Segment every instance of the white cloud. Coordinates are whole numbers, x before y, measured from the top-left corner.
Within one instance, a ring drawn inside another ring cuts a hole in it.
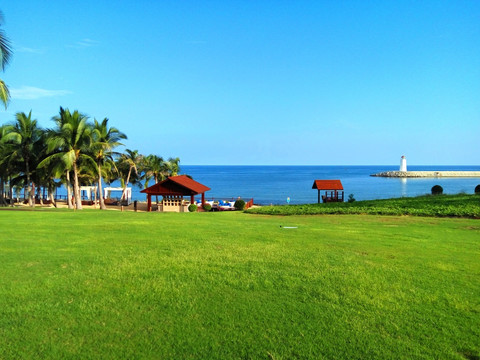
[[[87,47],[94,46],[99,44],[99,41],[94,40],[86,38],[77,43],[78,44],[82,46]]]
[[[29,53],[37,54],[41,54],[45,53],[45,50],[39,49],[30,48],[26,47],[20,47],[15,49],[16,52]]]
[[[32,100],[47,97],[62,96],[66,95],[71,94],[71,91],[65,90],[50,90],[44,89],[28,86],[24,86],[17,89],[13,88],[9,89],[10,93],[12,99],[28,100]]]
[[[67,47],[74,48],[86,48],[96,46],[100,44],[100,42],[98,41],[86,38],[79,41],[77,42],[73,45],[67,45]]]

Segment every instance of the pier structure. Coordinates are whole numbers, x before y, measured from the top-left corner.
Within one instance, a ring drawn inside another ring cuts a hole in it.
[[[431,178],[454,177],[476,177],[480,178],[480,171],[385,171],[387,172],[382,172],[370,175],[372,176],[379,177],[406,178]]]

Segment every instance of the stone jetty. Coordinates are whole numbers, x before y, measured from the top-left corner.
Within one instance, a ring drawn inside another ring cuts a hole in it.
[[[406,178],[429,178],[452,177],[476,177],[480,178],[480,171],[385,171],[387,172],[382,172],[370,175],[372,176],[381,177]]]

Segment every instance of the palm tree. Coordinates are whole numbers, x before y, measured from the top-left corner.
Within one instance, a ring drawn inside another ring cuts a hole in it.
[[[102,186],[102,166],[107,162],[113,162],[113,156],[118,154],[113,152],[113,149],[124,144],[120,143],[120,139],[127,139],[127,136],[114,127],[108,127],[108,118],[104,118],[103,122],[99,122],[94,118],[93,137],[92,154],[97,166],[98,180],[98,188],[100,204],[100,209],[106,209],[104,202]]]
[[[8,182],[9,190],[8,199],[9,197],[12,207],[13,205],[13,189],[15,186],[20,188],[22,187],[20,183],[24,183],[21,173],[22,164],[19,160],[19,158],[15,156],[14,144],[7,142],[5,136],[12,127],[11,125],[0,126],[0,186],[4,187],[4,183]],[[2,203],[6,205],[6,203],[2,198]]]
[[[36,168],[36,164],[31,163],[35,159],[36,151],[34,151],[38,146],[38,144],[41,140],[43,131],[37,124],[37,120],[32,120],[31,110],[28,116],[24,113],[16,113],[16,122],[9,126],[7,126],[7,131],[2,140],[13,145],[13,152],[10,154],[11,158],[16,157],[22,161],[24,166],[22,170],[26,178],[27,192],[29,195],[29,205],[34,207],[34,186],[31,186],[31,179],[32,171]]]
[[[9,40],[6,37],[3,30],[0,29],[0,67],[3,72],[10,60],[12,53]],[[8,104],[10,98],[10,94],[8,88],[4,82],[4,81],[0,79],[0,100],[4,105],[6,109]],[[0,11],[0,24],[3,23],[3,15]]]
[[[164,180],[165,166],[165,162],[163,158],[159,156],[151,154],[144,158],[144,168],[145,188],[147,188],[150,179],[154,177],[155,184],[158,183],[159,179]]]
[[[168,173],[168,176],[177,176],[180,170],[180,165],[179,167],[180,160],[181,159],[177,157],[175,158],[170,157],[167,162],[166,165]]]
[[[55,116],[52,120],[56,123],[56,129],[49,130],[48,151],[54,153],[41,162],[40,166],[44,166],[52,161],[61,161],[65,164],[67,180],[67,191],[70,180],[70,171],[73,171],[73,181],[75,206],[78,210],[82,209],[80,194],[79,179],[79,160],[94,162],[92,158],[87,155],[92,142],[92,128],[88,122],[88,117],[80,113],[76,110],[72,113],[67,109],[60,108],[59,116]]]
[[[127,188],[132,174],[133,169],[136,175],[138,175],[138,168],[141,164],[143,160],[143,155],[139,154],[137,150],[133,150],[126,149],[124,154],[122,154],[119,160],[119,163],[121,167],[123,166],[128,167],[128,171],[125,183],[123,185],[124,189],[123,190],[121,199],[122,201],[125,199],[126,189]]]
[[[145,183],[144,184],[144,188],[148,188],[149,183],[150,179],[154,178],[155,184],[160,180],[164,180],[165,176],[166,164],[163,158],[159,156],[151,154],[144,158],[143,166]],[[156,196],[156,201],[158,205],[158,196]]]

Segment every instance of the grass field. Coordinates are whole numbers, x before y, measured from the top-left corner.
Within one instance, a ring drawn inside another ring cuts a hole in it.
[[[177,214],[85,211],[0,211],[0,359],[96,359],[100,358],[213,359],[480,359],[480,221],[473,219],[462,219],[358,215],[300,216],[284,217],[246,214],[237,212]]]

